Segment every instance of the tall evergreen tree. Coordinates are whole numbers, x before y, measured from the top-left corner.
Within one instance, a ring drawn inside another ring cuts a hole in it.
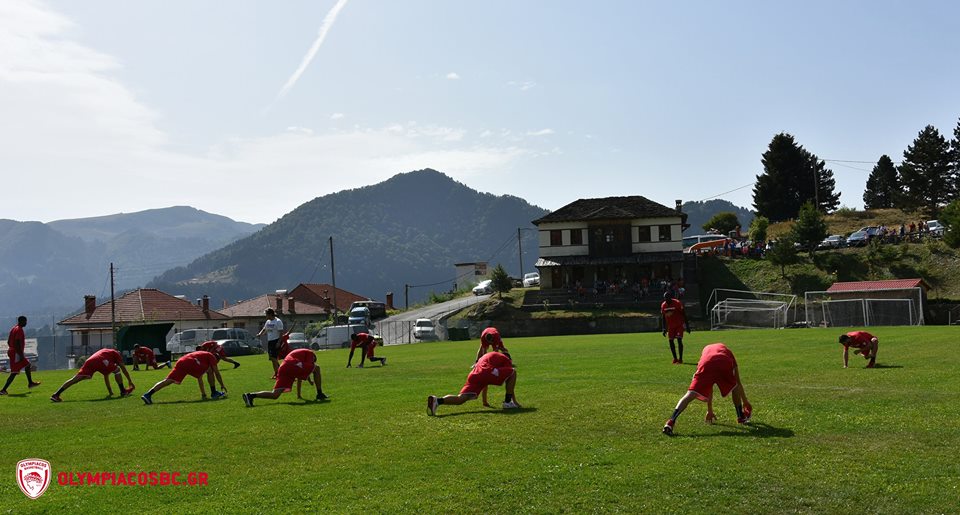
[[[835,182],[832,171],[826,168],[825,162],[796,143],[792,134],[780,133],[773,137],[761,160],[764,170],[757,178],[754,188],[754,207],[758,215],[767,217],[772,223],[794,218],[798,215],[801,205],[808,201],[815,202],[822,211],[834,210],[839,204],[839,193],[835,193]]]
[[[820,211],[816,208],[812,202],[807,202],[802,206],[791,232],[791,239],[799,244],[812,255],[817,246],[827,235],[827,225]]]
[[[958,119],[957,125],[954,129],[953,134],[954,136],[950,143],[951,147],[952,175],[952,181],[954,189],[955,198],[960,198],[960,119]]]
[[[886,155],[882,155],[868,177],[865,191],[863,195],[864,207],[868,209],[889,208],[900,207],[901,188],[898,180],[896,167],[890,157]]]
[[[905,208],[923,208],[933,216],[937,215],[941,206],[957,196],[952,171],[950,145],[934,126],[928,124],[918,135],[912,144],[903,152],[904,160],[900,167],[900,181],[905,191]]]

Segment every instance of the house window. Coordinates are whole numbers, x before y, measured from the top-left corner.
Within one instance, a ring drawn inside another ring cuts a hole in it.
[[[582,234],[582,229],[574,229],[570,231],[570,245],[583,245]]]
[[[659,241],[663,242],[664,241],[672,241],[671,229],[671,225],[659,225]]]
[[[631,227],[628,225],[606,225],[591,227],[590,240],[589,239],[590,256],[595,257],[608,257],[629,256],[631,253]]]
[[[651,235],[651,226],[639,226],[638,229],[638,242],[652,242]]]
[[[550,230],[550,246],[562,246],[562,230]]]

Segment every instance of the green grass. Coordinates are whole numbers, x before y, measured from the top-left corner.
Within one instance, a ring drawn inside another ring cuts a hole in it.
[[[136,398],[104,401],[100,378],[74,386],[57,406],[47,398],[69,372],[40,372],[44,386],[26,394],[24,378],[17,378],[10,397],[0,398],[0,453],[5,479],[0,481],[0,501],[12,512],[86,513],[110,510],[137,513],[281,512],[396,513],[624,512],[629,513],[955,513],[960,503],[960,412],[957,408],[960,363],[954,327],[871,329],[881,340],[878,369],[863,369],[863,360],[851,354],[851,369],[842,369],[837,329],[694,333],[687,337],[686,361],[695,362],[703,345],[722,340],[735,352],[754,412],[753,427],[736,426],[730,401],[717,399],[718,425],[703,425],[704,405],[696,402],[679,418],[674,438],[663,436],[659,429],[688,385],[694,365],[672,365],[665,340],[656,334],[507,339],[518,366],[517,396],[525,409],[513,413],[483,408],[478,402],[441,407],[438,418],[425,415],[425,395],[458,392],[473,360],[476,342],[446,342],[384,348],[390,366],[346,370],[343,350],[318,353],[331,403],[302,403],[289,395],[245,409],[240,392],[271,387],[269,363],[261,356],[240,359],[242,368],[222,371],[231,394],[229,400],[201,402],[193,380],[157,393],[152,407]],[[25,458],[47,459],[56,471],[204,471],[210,475],[208,487],[66,487],[54,484],[34,502],[21,495],[12,477],[16,461]],[[140,394],[165,375],[165,371],[134,372]],[[502,389],[492,388],[492,400],[501,401]]]

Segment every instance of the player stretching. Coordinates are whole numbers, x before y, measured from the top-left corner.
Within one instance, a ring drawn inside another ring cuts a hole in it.
[[[843,352],[842,359],[844,368],[848,368],[848,351],[850,347],[854,347],[854,354],[860,354],[869,361],[865,368],[874,368],[879,344],[878,338],[867,332],[863,331],[853,331],[840,336],[839,343],[843,345]]]
[[[311,349],[294,349],[284,359],[278,370],[278,376],[273,390],[247,393],[242,396],[247,407],[253,407],[255,398],[277,399],[283,393],[291,391],[294,380],[297,380],[297,398],[302,400],[301,391],[302,381],[306,380],[317,387],[316,400],[320,401],[329,399],[322,391],[320,369],[316,362],[316,356]]]
[[[158,369],[164,367],[170,368],[172,366],[170,360],[158,366],[155,355],[152,349],[138,345],[134,345],[133,362],[133,370],[139,370],[138,365],[141,363],[145,364],[145,368],[153,367],[154,369]]]
[[[475,364],[459,394],[440,397],[432,395],[428,396],[427,401],[428,414],[435,416],[439,405],[460,405],[481,395],[483,404],[488,406],[486,392],[489,385],[505,385],[506,392],[503,404],[503,409],[510,409],[521,408],[514,394],[517,374],[508,355],[498,352],[489,352],[481,357]]]
[[[201,377],[206,373],[210,386],[212,399],[217,399],[226,395],[226,389],[224,385],[217,366],[218,358],[211,353],[204,351],[195,351],[185,355],[178,360],[167,377],[156,384],[140,398],[148,405],[153,404],[152,395],[158,391],[172,384],[180,384],[187,374],[197,378],[202,399],[207,399],[206,391]],[[219,381],[223,392],[217,391],[215,379]]]
[[[668,337],[674,364],[683,364],[683,331],[690,333],[690,328],[682,302],[674,298],[671,290],[667,290],[663,295],[664,300],[661,305],[661,326],[663,335]],[[679,355],[674,343],[676,338],[679,350]]]
[[[480,358],[490,350],[502,353],[509,357],[510,357],[509,351],[505,348],[499,332],[495,327],[488,327],[483,330],[480,337],[480,346],[478,350],[476,361],[479,361]]]
[[[375,337],[365,332],[355,333],[351,335],[351,341],[350,352],[348,357],[347,368],[350,368],[355,348],[359,346],[361,349],[361,361],[357,368],[363,368],[365,359],[372,361],[379,361],[382,367],[386,365],[386,358],[374,356],[374,351],[378,343]]]
[[[124,364],[122,355],[115,349],[104,348],[97,351],[88,358],[75,376],[64,383],[50,398],[53,402],[61,402],[61,394],[70,387],[81,381],[91,379],[96,372],[103,374],[105,384],[109,396],[114,395],[108,377],[112,373],[121,393],[121,397],[126,397],[134,390],[135,386]],[[130,387],[124,389],[121,372],[127,377]]]
[[[8,353],[10,370],[10,374],[4,386],[0,391],[0,395],[8,395],[7,389],[21,370],[24,370],[28,383],[28,388],[33,389],[42,383],[32,381],[31,369],[31,365],[25,354],[25,337],[23,329],[27,324],[27,317],[21,315],[18,318],[17,325],[13,326],[10,331],[8,337]]]
[[[196,350],[201,350],[209,352],[215,355],[220,360],[233,364],[235,369],[241,365],[239,363],[229,358],[224,348],[215,341],[211,340],[202,343]]]
[[[732,352],[723,343],[716,343],[704,347],[694,376],[687,392],[678,402],[672,415],[666,422],[662,430],[665,435],[672,435],[676,419],[684,410],[691,401],[695,399],[707,402],[707,413],[704,421],[711,425],[716,419],[712,404],[713,385],[716,384],[724,398],[732,391],[732,399],[739,425],[749,423],[752,413],[752,407],[748,401],[741,383],[736,360]]]

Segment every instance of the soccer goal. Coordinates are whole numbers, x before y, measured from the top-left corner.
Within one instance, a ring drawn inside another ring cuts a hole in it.
[[[724,289],[715,289],[711,294],[707,304],[710,310],[711,330],[726,329],[781,328],[790,324],[796,317],[796,295]]]
[[[805,317],[809,326],[834,327],[923,325],[923,297],[921,288],[906,288],[902,289],[868,290],[833,292],[819,291],[805,293]]]

